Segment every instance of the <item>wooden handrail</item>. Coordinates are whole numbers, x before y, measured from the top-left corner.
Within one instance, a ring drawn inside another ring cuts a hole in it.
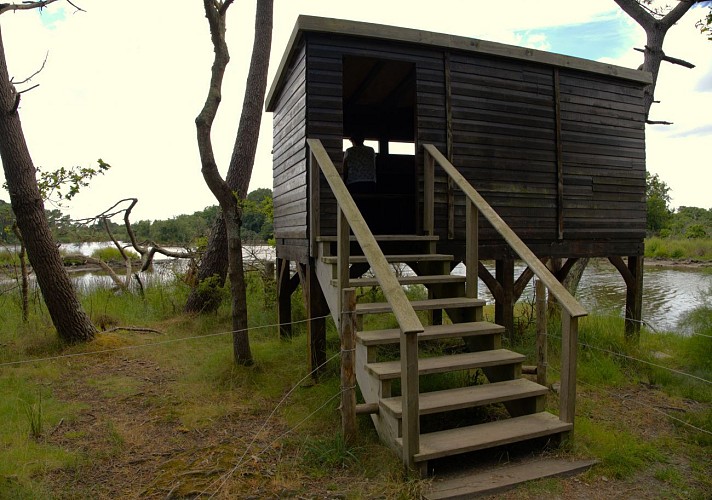
[[[316,139],[306,139],[315,163],[320,168],[336,199],[339,211],[338,219],[345,220],[361,247],[365,256],[400,327],[401,332],[400,347],[402,372],[401,389],[404,400],[403,411],[403,458],[407,467],[415,467],[414,457],[419,451],[419,398],[417,334],[423,332],[424,328],[364,219],[320,140]],[[345,240],[338,244],[347,252],[349,243],[348,228],[340,227],[339,241]],[[340,276],[338,280],[340,289],[348,286],[348,279]],[[318,186],[311,187],[318,190]],[[346,270],[341,269],[340,274]]]
[[[465,195],[469,199],[516,253],[545,285],[571,317],[576,318],[584,316],[588,314],[581,304],[576,300],[496,212],[464,177],[444,156],[434,145],[426,144],[423,148],[448,175]]]

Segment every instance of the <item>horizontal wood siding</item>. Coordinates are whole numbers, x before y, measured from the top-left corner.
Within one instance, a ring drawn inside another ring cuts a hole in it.
[[[524,62],[492,58],[480,55],[453,53],[450,58],[453,141],[453,163],[524,241],[543,240],[555,240],[557,232],[557,169],[553,72],[551,68]],[[483,243],[499,239],[491,227],[482,220],[480,234]],[[455,217],[464,221],[464,197],[456,196]],[[455,239],[464,239],[464,224],[455,223]]]
[[[642,100],[643,90],[640,85],[573,71],[560,70],[561,127],[564,173],[564,238],[573,240],[644,239],[646,225],[644,115]]]
[[[277,243],[277,252],[281,259],[305,261],[308,255],[307,236],[307,197],[307,162],[306,139],[307,96],[306,75],[306,52],[303,45],[294,55],[286,81],[280,92],[273,116],[273,189],[274,211],[274,232]]]
[[[309,256],[309,187],[307,137],[320,139],[338,170],[343,166],[343,57],[360,57],[407,62],[415,65],[416,106],[415,129],[418,203],[418,230],[422,230],[423,159],[422,144],[433,143],[446,155],[451,138],[451,161],[517,233],[540,255],[596,256],[640,254],[645,230],[645,134],[641,83],[538,63],[424,45],[312,32],[306,32],[291,62],[274,107],[273,160],[275,231],[278,253],[282,258],[304,261]],[[464,196],[454,193],[454,239],[448,241],[448,182],[440,169],[436,169],[435,198],[435,228],[444,245],[457,250],[464,240]],[[335,201],[323,177],[320,187],[320,234],[336,235]],[[502,256],[502,241],[483,220],[479,229],[484,258]],[[564,239],[559,238],[560,221]]]
[[[443,146],[445,141],[444,78],[441,52],[422,47],[379,40],[366,40],[313,33],[307,33],[307,86],[308,100],[307,129],[309,137],[321,139],[330,157],[339,171],[342,167],[343,153],[343,111],[342,84],[343,58],[348,55],[414,63],[416,67],[417,111],[417,143],[428,142]],[[336,203],[322,177],[320,193],[321,199],[321,235],[336,235]],[[419,184],[422,194],[422,151],[417,160],[419,168]]]

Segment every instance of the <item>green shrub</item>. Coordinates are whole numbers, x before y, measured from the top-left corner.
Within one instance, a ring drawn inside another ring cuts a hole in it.
[[[100,259],[106,262],[117,261],[122,261],[124,260],[120,252],[117,248],[113,247],[105,247],[93,251],[91,256],[95,258]],[[139,255],[135,252],[131,250],[125,249],[124,251],[131,260],[135,260],[139,259]]]

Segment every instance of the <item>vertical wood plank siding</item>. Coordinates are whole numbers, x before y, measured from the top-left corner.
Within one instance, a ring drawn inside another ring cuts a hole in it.
[[[306,52],[303,44],[295,53],[290,65],[289,74],[281,91],[273,117],[273,190],[274,212],[274,232],[277,243],[277,251],[280,258],[305,262],[308,254],[307,242],[307,212],[308,208],[306,132],[307,100],[306,73]]]

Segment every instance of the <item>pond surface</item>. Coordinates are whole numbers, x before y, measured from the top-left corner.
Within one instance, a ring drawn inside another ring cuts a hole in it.
[[[676,330],[679,322],[689,311],[702,304],[704,299],[712,292],[712,273],[710,269],[694,268],[645,266],[643,284],[643,320],[656,331]],[[582,305],[592,313],[620,317],[624,315],[626,292],[625,282],[617,270],[607,260],[595,259],[590,261],[581,279],[577,296]],[[480,297],[490,303],[495,303],[486,286],[480,279],[479,288]],[[533,284],[530,283],[522,296],[522,300],[530,299],[533,295]],[[515,277],[520,275],[525,267],[518,263],[515,267]],[[454,273],[464,274],[464,265],[456,267]],[[486,266],[494,276],[494,263],[486,263]]]
[[[702,304],[704,299],[712,292],[712,274],[711,269],[646,266],[644,272],[643,301],[643,319],[656,331],[676,330],[679,322],[689,311]],[[624,313],[626,289],[623,279],[618,272],[607,260],[593,259],[582,276],[577,295],[583,306],[592,313],[622,317]],[[156,254],[156,264],[152,272],[141,273],[144,286],[171,281],[176,275],[185,270],[185,261],[175,260]],[[99,287],[109,287],[114,286],[109,277],[99,272],[89,271],[71,274],[75,284],[80,291],[87,291]],[[273,261],[275,257],[274,248],[267,246],[244,246],[243,257],[248,263],[257,259]],[[96,243],[64,244],[60,247],[68,253],[80,253],[88,256],[97,249],[112,245],[106,242]],[[479,286],[480,297],[490,303],[495,301],[481,280]],[[533,295],[533,286],[531,282],[523,294],[522,300],[529,300]],[[518,263],[515,267],[515,276],[519,276],[525,267]],[[465,274],[463,264],[454,269],[453,274]],[[494,262],[486,262],[486,266],[494,276]],[[5,279],[4,285],[12,284]]]

